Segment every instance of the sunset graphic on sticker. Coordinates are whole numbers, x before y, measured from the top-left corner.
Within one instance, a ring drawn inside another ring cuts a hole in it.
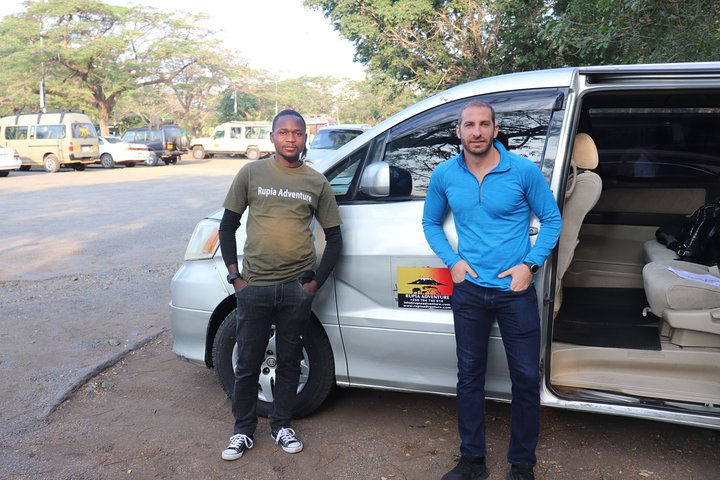
[[[449,269],[445,268],[417,267],[397,267],[398,306],[402,308],[437,309],[449,309],[453,285]]]

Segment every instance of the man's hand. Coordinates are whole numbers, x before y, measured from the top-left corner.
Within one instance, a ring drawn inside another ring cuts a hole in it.
[[[244,288],[244,287],[248,285],[248,283],[245,279],[241,278],[240,278],[233,280],[233,285],[235,292],[237,292]]]
[[[308,295],[313,295],[318,291],[319,287],[318,283],[314,280],[312,280],[302,284],[302,287]]]
[[[529,286],[533,276],[528,266],[521,263],[499,274],[497,278],[504,278],[511,275],[511,282],[510,286],[511,290],[517,292],[526,290]]]
[[[467,273],[473,278],[477,278],[477,274],[469,265],[465,260],[460,260],[450,269],[452,279],[454,283],[460,283],[464,281]]]

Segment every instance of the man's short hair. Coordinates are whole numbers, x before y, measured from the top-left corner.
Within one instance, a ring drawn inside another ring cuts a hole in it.
[[[467,108],[474,107],[482,107],[490,109],[491,113],[492,120],[493,126],[496,122],[496,117],[494,108],[488,103],[480,100],[474,99],[476,100],[471,100],[462,106],[458,113],[458,125],[460,125],[462,115]]]
[[[286,109],[279,112],[274,118],[272,122],[272,130],[274,133],[277,121],[280,117],[287,116],[291,116],[295,117],[300,120],[302,124],[304,129],[306,129],[306,123],[304,119],[300,113],[292,109]]]

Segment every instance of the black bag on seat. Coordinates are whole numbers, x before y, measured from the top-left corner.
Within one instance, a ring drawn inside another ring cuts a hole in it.
[[[678,255],[682,260],[709,265],[716,265],[720,259],[720,199],[716,199],[704,205],[696,210],[689,219],[687,231],[680,234],[679,240],[680,244],[677,251]]]

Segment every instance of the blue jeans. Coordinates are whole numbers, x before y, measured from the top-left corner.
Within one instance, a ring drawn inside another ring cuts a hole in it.
[[[487,368],[488,342],[492,323],[497,320],[506,352],[512,386],[511,435],[507,458],[511,464],[529,468],[536,464],[535,450],[538,442],[540,417],[540,346],[541,330],[536,291],[533,285],[523,292],[503,291],[485,288],[466,280],[454,286],[452,298],[458,366],[457,405],[459,430],[461,441],[461,454],[471,457],[486,457],[485,426],[485,377]]]
[[[258,396],[258,383],[261,366],[264,360],[272,325],[275,325],[277,363],[273,403],[269,415],[271,428],[275,431],[290,425],[298,390],[302,349],[301,334],[310,317],[310,312],[313,296],[306,293],[298,279],[287,283],[269,286],[248,285],[237,293],[236,336],[238,359],[235,369],[235,380],[232,398],[232,410],[235,421],[234,434],[253,435],[258,423],[256,411]]]

